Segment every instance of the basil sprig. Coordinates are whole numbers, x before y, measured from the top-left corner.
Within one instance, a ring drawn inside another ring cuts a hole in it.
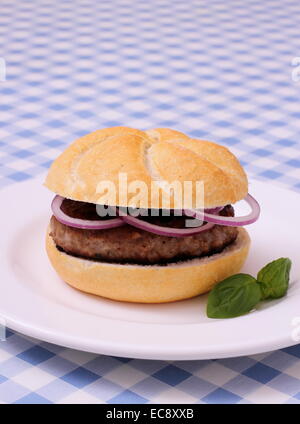
[[[280,258],[269,263],[259,271],[257,279],[248,274],[237,274],[227,278],[215,286],[209,293],[207,307],[207,316],[210,318],[231,318],[243,315],[254,309],[261,300],[279,298],[285,295],[288,289],[290,269],[291,269],[291,261],[287,258]]]
[[[261,290],[255,278],[247,274],[236,274],[224,280],[215,286],[209,294],[207,308],[207,315],[211,318],[230,318],[239,316],[249,312],[257,305],[261,298]]]
[[[291,266],[291,260],[288,258],[281,258],[269,263],[264,267],[260,270],[257,276],[257,280],[261,286],[262,296],[262,300],[269,299],[274,299],[282,297],[287,293],[289,282],[289,277]]]

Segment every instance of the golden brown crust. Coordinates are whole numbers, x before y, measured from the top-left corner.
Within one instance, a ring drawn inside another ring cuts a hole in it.
[[[231,190],[233,190],[232,195],[234,199],[241,199],[246,196],[248,189],[248,183],[246,173],[235,156],[231,153],[229,149],[224,146],[205,140],[190,139],[186,140],[175,140],[175,143],[192,151],[215,166],[226,175]],[[229,201],[226,203],[234,203]]]
[[[191,202],[183,204],[185,208],[197,207],[195,193],[197,181],[203,181],[205,190],[204,207],[208,208],[236,202],[246,196],[248,188],[247,178],[243,169],[234,155],[225,147],[211,142],[192,139],[180,132],[164,128],[142,131],[126,127],[114,127],[96,131],[78,139],[69,146],[53,163],[49,171],[45,184],[49,189],[66,198],[93,203],[103,203],[122,206],[135,205],[129,201],[134,197],[132,191],[125,200],[119,197],[119,173],[127,173],[127,183],[135,181],[141,181],[146,184],[148,192],[140,193],[138,206],[144,208],[157,208],[166,207],[162,202],[162,197],[157,188],[163,180],[169,183],[176,181],[191,181],[193,185],[193,197]],[[109,181],[115,184],[116,195],[106,196],[104,201],[102,195],[104,191],[101,185],[102,181]],[[170,207],[177,207],[173,196],[169,193]],[[154,182],[156,189],[151,191]]]
[[[250,241],[249,235],[245,229],[239,227],[239,234],[236,241],[225,249],[222,253],[200,259],[195,259],[165,266],[120,265],[93,261],[78,258],[59,251],[56,247],[48,229],[46,240],[46,247],[49,258],[58,275],[71,286],[82,291],[111,299],[122,301],[146,303],[159,303],[170,302],[190,298],[209,291],[216,283],[240,271],[249,251]]]
[[[153,141],[154,142],[159,142],[166,141],[171,142],[177,140],[182,140],[189,139],[189,137],[183,133],[172,129],[164,128],[156,128],[154,129],[146,130],[145,132],[149,138],[150,137]]]

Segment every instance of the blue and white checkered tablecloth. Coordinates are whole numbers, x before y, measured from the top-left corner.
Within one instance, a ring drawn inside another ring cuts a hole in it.
[[[300,80],[300,0],[230,0],[225,2],[216,0],[154,0],[147,2],[136,0],[114,0],[108,1],[86,0],[2,0],[0,4],[0,80],[0,170],[0,187],[31,178],[45,171],[61,150],[76,137],[99,128],[122,124],[139,128],[164,126],[176,128],[196,137],[215,140],[229,146],[238,156],[250,175],[300,191],[300,111],[299,102]],[[34,340],[9,331],[6,342],[0,342],[0,403],[113,403],[117,402],[250,403],[300,403],[300,345],[271,353],[239,358],[209,361],[171,362],[124,359],[80,352]]]

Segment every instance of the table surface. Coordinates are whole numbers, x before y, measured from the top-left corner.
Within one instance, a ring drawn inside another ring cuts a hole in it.
[[[1,54],[6,62],[6,81],[2,68],[0,87],[0,187],[26,180],[44,172],[54,158],[76,137],[102,127],[125,125],[141,128],[164,126],[179,129],[195,137],[210,139],[227,145],[239,158],[250,176],[273,182],[300,191],[300,148],[298,143],[300,126],[299,92],[300,88],[299,55],[300,0],[238,1],[203,1],[153,0],[149,2],[134,0],[114,0],[107,2],[92,0],[53,1],[39,0],[2,0],[0,7],[0,34]],[[0,403],[128,403],[132,402],[243,403],[300,403],[300,345],[274,352],[247,357],[209,361],[171,362],[125,359],[85,353],[30,339],[9,331],[7,341],[0,342]]]

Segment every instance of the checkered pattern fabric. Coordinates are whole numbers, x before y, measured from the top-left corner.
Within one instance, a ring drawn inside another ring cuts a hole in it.
[[[265,180],[274,180],[279,184],[300,191],[300,147],[298,142],[300,127],[299,92],[300,88],[299,55],[300,0],[235,1],[203,0],[154,0],[147,2],[136,0],[112,0],[107,2],[94,0],[1,0],[0,10],[0,187],[26,180],[43,172],[63,148],[76,137],[96,129],[120,124],[143,128],[162,126],[172,127],[196,137],[215,140],[229,146],[238,156],[250,175]],[[0,342],[0,403],[78,403],[90,402],[127,403],[131,402],[244,403],[300,403],[300,346],[255,356],[213,361],[167,362],[123,359],[84,353],[40,342],[9,332],[7,342]]]

